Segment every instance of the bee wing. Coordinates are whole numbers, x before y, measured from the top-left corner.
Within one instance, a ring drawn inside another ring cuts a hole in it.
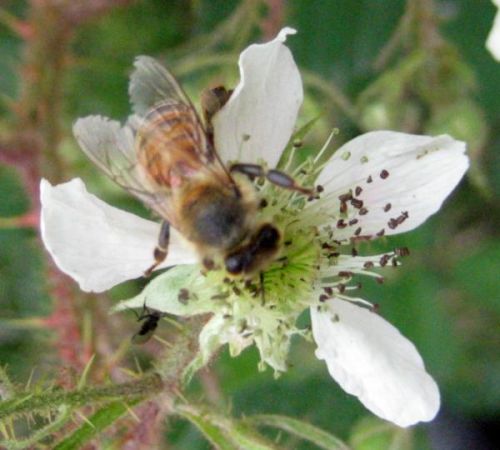
[[[129,92],[134,111],[139,116],[147,122],[161,123],[161,129],[157,132],[162,134],[163,151],[168,153],[178,147],[180,134],[183,134],[184,142],[184,149],[188,149],[183,157],[194,163],[197,158],[202,170],[209,171],[226,183],[235,184],[207,136],[205,128],[196,110],[188,97],[174,77],[166,68],[153,58],[146,56],[138,56],[134,63],[135,69],[130,77]],[[174,130],[181,115],[184,121],[183,133]],[[155,116],[159,118],[168,116],[170,120],[156,120]]]
[[[79,120],[73,126],[74,134],[80,146],[87,156],[115,182],[120,186],[135,196],[168,221],[175,227],[176,220],[173,209],[169,204],[168,192],[159,190],[158,186],[150,181],[137,161],[134,132],[131,126],[122,127],[119,123],[100,116],[90,116]]]
[[[187,105],[194,111],[195,110],[188,97],[170,72],[155,59],[147,56],[138,56],[135,60],[134,65],[135,69],[130,77],[129,92],[134,111],[138,115],[143,116],[152,108],[168,99]]]

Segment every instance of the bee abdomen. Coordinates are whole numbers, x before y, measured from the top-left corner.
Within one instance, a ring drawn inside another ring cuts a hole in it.
[[[173,182],[171,171],[178,167],[187,172],[195,172],[203,162],[202,153],[199,148],[206,145],[205,137],[197,124],[195,112],[188,106],[177,102],[169,101],[158,105],[145,116],[144,123],[138,130],[136,147],[139,161],[153,179],[160,185],[171,187]]]

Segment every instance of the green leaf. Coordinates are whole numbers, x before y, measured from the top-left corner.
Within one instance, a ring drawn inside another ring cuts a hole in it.
[[[353,427],[349,441],[353,448],[357,450],[410,450],[413,448],[412,441],[412,430],[401,428],[373,417],[368,417],[361,420]]]
[[[79,428],[55,446],[53,450],[74,450],[79,449],[87,442],[100,434],[105,429],[112,424],[123,415],[128,412],[128,406],[122,402],[114,402],[105,406],[95,413]],[[129,402],[129,405],[133,405],[139,401],[138,400]]]
[[[118,311],[130,308],[142,308],[145,306],[163,312],[180,316],[189,316],[206,313],[213,310],[213,301],[211,300],[212,290],[206,287],[204,277],[200,274],[200,265],[179,265],[156,277],[148,284],[140,294],[128,300],[120,302],[112,311]],[[185,292],[185,297],[181,294]]]
[[[213,445],[219,450],[278,450],[277,446],[269,441],[261,435],[247,422],[242,422],[226,416],[210,413],[206,409],[190,405],[177,405],[177,412],[196,426]]]
[[[181,415],[188,420],[200,430],[210,443],[214,445],[218,450],[234,450],[234,446],[232,441],[216,426],[212,424],[210,420],[206,420],[206,418],[200,415],[184,411]]]
[[[334,450],[338,449],[343,450],[348,450],[349,448],[346,444],[336,437],[327,432],[308,423],[294,418],[280,415],[257,415],[251,417],[249,420],[257,425],[267,426],[277,428],[290,433],[302,439],[309,441],[326,450]]]

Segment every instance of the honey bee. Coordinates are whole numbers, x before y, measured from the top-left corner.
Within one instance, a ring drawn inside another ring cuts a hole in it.
[[[149,57],[141,56],[136,59],[129,90],[137,116],[130,121],[130,127],[122,128],[100,117],[86,118],[85,127],[79,121],[75,124],[74,133],[80,145],[89,158],[119,185],[141,200],[163,219],[157,246],[154,251],[154,262],[144,273],[148,275],[167,258],[170,230],[172,226],[196,247],[202,263],[208,270],[221,262],[228,273],[236,276],[251,277],[276,258],[281,248],[282,233],[274,224],[257,220],[260,203],[253,181],[256,177],[263,178],[281,187],[312,196],[312,190],[297,185],[292,177],[276,169],[267,170],[256,164],[239,163],[226,167],[220,159],[214,147],[214,133],[211,120],[230,98],[231,92],[219,87],[205,91],[202,97],[203,122],[185,93],[172,75],[157,61]],[[157,324],[156,316],[151,316],[150,325]]]

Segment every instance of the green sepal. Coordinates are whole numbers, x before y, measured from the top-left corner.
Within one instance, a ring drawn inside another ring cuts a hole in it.
[[[180,265],[172,268],[155,278],[145,287],[141,293],[130,299],[122,301],[112,309],[112,313],[129,308],[141,308],[145,307],[162,312],[180,316],[190,316],[207,313],[213,311],[214,302],[210,297],[216,293],[215,289],[208,287],[204,277],[200,271],[200,265]]]

